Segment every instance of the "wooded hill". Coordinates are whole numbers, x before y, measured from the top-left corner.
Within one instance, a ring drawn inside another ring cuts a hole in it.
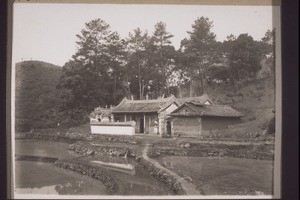
[[[49,63],[38,61],[25,61],[16,64],[16,98],[15,102],[16,122],[16,131],[28,131],[35,128],[57,128],[57,122],[64,126],[63,121],[71,120],[61,108],[60,90],[56,88],[62,71],[61,67]],[[206,85],[205,91],[215,104],[230,105],[247,115],[243,119],[244,123],[226,131],[221,134],[229,134],[233,132],[237,133],[254,132],[261,132],[266,130],[269,122],[274,118],[275,104],[275,86],[273,77],[258,79],[247,82],[239,82],[234,87],[230,85],[222,84]],[[188,97],[191,92],[197,93],[197,86],[188,83],[184,85],[181,85],[181,89],[177,88],[181,93],[176,96]],[[86,123],[88,120],[87,114],[77,125]],[[74,126],[74,124],[64,124],[68,127]],[[88,113],[93,110],[89,110]]]
[[[57,112],[56,109],[60,102],[60,98],[59,91],[55,89],[61,74],[62,68],[58,66],[48,63],[40,61],[25,61],[16,64],[15,101],[15,115],[16,131],[28,131],[33,128],[43,128],[52,127],[56,125],[56,118],[55,116]]]

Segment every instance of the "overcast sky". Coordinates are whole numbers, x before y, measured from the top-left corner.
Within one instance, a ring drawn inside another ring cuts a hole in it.
[[[188,36],[187,31],[191,31],[191,26],[197,18],[202,16],[207,17],[212,20],[214,26],[212,30],[216,35],[218,41],[224,41],[229,34],[237,36],[242,33],[247,33],[252,36],[255,40],[260,40],[268,29],[272,29],[272,7],[268,6],[215,6],[181,5],[127,5],[83,4],[24,4],[19,3],[14,4],[13,27],[13,64],[25,60],[39,60],[62,66],[67,62],[76,51],[76,47],[75,43],[77,40],[76,36],[84,27],[85,23],[97,18],[100,18],[110,25],[112,31],[117,31],[123,39],[127,37],[129,32],[138,27],[145,29],[151,34],[153,33],[155,24],[160,21],[166,23],[168,31],[175,36],[172,39],[173,44],[177,50],[182,39]]]

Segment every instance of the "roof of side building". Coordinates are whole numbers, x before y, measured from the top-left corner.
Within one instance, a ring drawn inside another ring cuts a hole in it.
[[[240,112],[227,105],[203,105],[197,104],[190,102],[186,102],[188,103],[185,103],[179,107],[170,114],[172,116],[197,116],[216,117],[243,117],[244,115]],[[179,109],[180,110],[185,106],[186,106],[192,110],[192,112],[188,112],[178,113]]]

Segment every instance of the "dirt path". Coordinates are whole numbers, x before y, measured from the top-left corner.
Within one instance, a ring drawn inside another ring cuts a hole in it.
[[[142,155],[143,158],[154,165],[156,167],[168,173],[176,179],[181,185],[183,189],[187,195],[201,195],[200,191],[197,190],[194,184],[191,183],[187,181],[183,178],[178,175],[172,171],[166,168],[161,165],[156,161],[148,157],[147,154],[149,148],[149,144],[146,144],[146,145],[143,150]]]

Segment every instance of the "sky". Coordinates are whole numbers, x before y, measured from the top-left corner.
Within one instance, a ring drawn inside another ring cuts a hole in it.
[[[72,55],[76,53],[76,35],[84,28],[84,24],[94,19],[99,18],[103,20],[110,25],[112,31],[117,31],[123,39],[128,37],[129,32],[138,27],[144,30],[148,30],[149,35],[153,33],[155,24],[160,21],[166,23],[167,31],[174,35],[172,39],[172,43],[177,50],[180,45],[180,41],[188,36],[187,32],[192,30],[191,26],[198,17],[208,17],[213,23],[213,28],[210,30],[215,33],[217,41],[224,41],[229,34],[237,36],[242,33],[247,33],[252,36],[255,40],[259,40],[263,37],[267,30],[274,28],[273,23],[273,8],[270,6],[218,6],[188,5],[148,5],[92,4],[38,4],[16,3],[13,7],[13,65],[18,62],[29,60],[38,60],[62,66],[71,59]]]

